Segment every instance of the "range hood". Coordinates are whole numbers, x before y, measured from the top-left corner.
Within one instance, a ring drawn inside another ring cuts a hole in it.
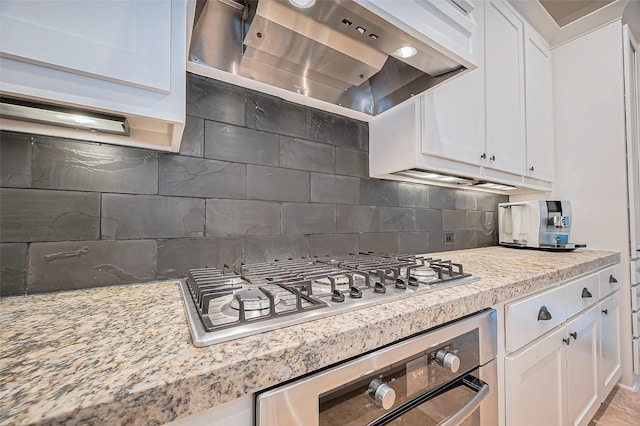
[[[430,40],[411,35],[352,0],[261,0],[257,1],[209,0],[197,12],[189,56],[191,62],[257,81],[369,115],[374,116],[475,66]],[[464,0],[451,4],[469,5]]]

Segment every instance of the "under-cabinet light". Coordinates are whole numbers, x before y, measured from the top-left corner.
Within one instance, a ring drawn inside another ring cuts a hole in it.
[[[54,105],[11,98],[0,97],[0,117],[38,123],[71,128],[88,131],[128,136],[130,132],[128,120],[124,117]]]
[[[444,182],[449,183],[463,185],[474,185],[476,182],[470,179],[442,174],[431,172],[419,170],[412,169],[404,171],[398,172],[394,174],[425,180]]]
[[[474,186],[478,187],[492,189],[509,191],[510,190],[516,190],[517,188],[513,186],[502,184],[486,182],[480,182],[482,183],[478,183]]]
[[[394,174],[413,178],[425,181],[438,182],[468,186],[495,190],[506,191],[516,190],[518,188],[510,185],[475,180],[471,178],[466,178],[438,173],[426,170],[413,169],[396,172]]]

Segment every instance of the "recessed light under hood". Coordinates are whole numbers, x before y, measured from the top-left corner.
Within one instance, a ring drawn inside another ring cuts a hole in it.
[[[265,0],[242,2],[230,0],[208,0],[194,27],[190,53],[190,61],[371,115],[376,115],[444,81],[465,71],[467,66],[396,27],[352,0],[317,1],[308,7],[300,8],[288,0]],[[415,55],[400,58],[395,52],[406,45],[415,49]]]

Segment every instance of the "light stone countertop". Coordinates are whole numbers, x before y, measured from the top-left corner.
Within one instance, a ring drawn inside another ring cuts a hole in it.
[[[162,424],[260,390],[499,303],[516,298],[621,261],[618,253],[583,249],[561,253],[493,247],[433,254],[464,264],[465,271],[483,277],[479,281],[273,331],[201,348],[192,346],[178,284],[174,281],[6,298],[0,302],[0,424]]]

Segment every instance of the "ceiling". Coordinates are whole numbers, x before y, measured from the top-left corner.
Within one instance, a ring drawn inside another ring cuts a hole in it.
[[[560,27],[561,27],[574,21],[614,1],[615,0],[538,0]]]

